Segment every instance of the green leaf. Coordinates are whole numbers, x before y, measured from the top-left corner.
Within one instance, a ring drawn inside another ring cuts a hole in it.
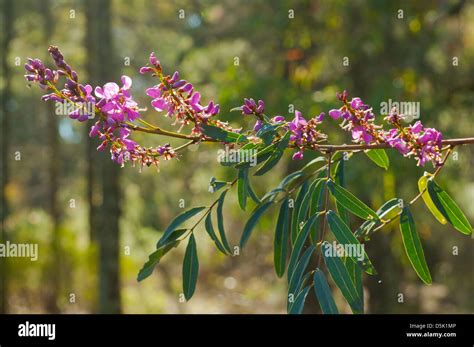
[[[419,236],[416,230],[416,227],[412,216],[408,208],[409,207],[404,207],[400,219],[400,230],[406,253],[415,271],[422,281],[427,284],[431,284],[432,282],[431,276],[427,265]]]
[[[173,248],[178,245],[179,241],[175,241],[170,243],[165,246],[158,249],[149,255],[148,261],[144,264],[142,268],[139,272],[137,278],[138,282],[143,280],[151,275],[155,267],[160,261],[163,256]]]
[[[240,134],[227,131],[223,129],[214,126],[203,124],[201,124],[201,128],[203,133],[207,136],[219,141],[226,142],[244,142],[248,139],[246,137]]]
[[[326,179],[320,179],[314,189],[311,201],[310,215],[314,215],[314,214],[322,211],[323,209],[324,195],[326,183]],[[312,243],[316,243],[320,239],[318,234],[320,227],[320,223],[316,223],[312,229],[310,235]]]
[[[238,175],[237,187],[238,193],[238,198],[239,204],[242,210],[246,210],[246,205],[248,193],[248,169],[240,169]]]
[[[274,265],[276,273],[278,277],[282,277],[285,271],[288,250],[289,228],[289,212],[288,199],[285,199],[282,203],[280,209],[277,223],[275,231],[274,246]]]
[[[403,204],[401,199],[397,198],[393,198],[384,203],[376,212],[380,219],[382,219],[392,211],[396,208],[402,208]]]
[[[329,272],[334,281],[338,287],[349,304],[351,308],[354,313],[363,313],[363,306],[362,299],[359,295],[354,283],[351,278],[349,273],[344,265],[343,261],[338,257],[331,254],[335,251],[331,251],[332,246],[326,241],[321,245],[324,259]]]
[[[346,187],[345,186],[344,172],[345,160],[340,160],[337,165],[335,169],[335,173],[334,177],[335,183],[342,187]],[[349,224],[349,218],[348,214],[346,210],[341,203],[336,200],[336,209],[339,215],[346,224]]]
[[[271,201],[267,201],[256,207],[252,213],[252,214],[246,224],[243,231],[240,242],[240,247],[242,250],[248,240],[255,226],[264,212],[274,203]]]
[[[432,180],[428,180],[428,191],[431,198],[439,210],[443,215],[453,226],[457,230],[464,234],[469,235],[472,233],[472,227],[466,217],[452,198],[440,187]]]
[[[314,223],[318,220],[322,213],[318,213],[311,216],[306,222],[303,227],[301,231],[298,235],[295,241],[294,246],[290,258],[288,266],[288,281],[290,281],[290,277],[297,263],[302,250],[305,243],[308,237],[310,231]]]
[[[222,241],[222,243],[225,249],[229,254],[232,253],[230,246],[227,240],[224,227],[223,212],[223,207],[224,201],[227,191],[227,190],[223,192],[219,198],[217,206],[217,211],[216,209],[218,228],[219,234]]]
[[[290,297],[290,294],[296,295],[301,283],[302,278],[311,257],[315,249],[315,245],[310,245],[304,252],[291,275],[289,275],[290,278],[288,290],[288,297]],[[290,308],[290,302],[288,306]]]
[[[162,237],[161,238],[158,242],[157,244],[157,248],[159,248],[163,246],[167,241],[170,236],[176,228],[182,224],[182,223],[191,218],[206,208],[207,207],[195,207],[180,214],[174,218],[165,230]]]
[[[199,269],[199,264],[197,254],[196,244],[195,239],[193,234],[190,234],[189,241],[185,253],[183,264],[183,288],[185,299],[188,300],[193,296],[195,290]]]
[[[348,227],[336,213],[331,210],[327,212],[327,220],[331,231],[334,235],[339,244],[344,245],[351,247],[356,251],[362,250],[364,259],[360,263],[359,256],[355,251],[350,255],[348,255],[352,261],[356,264],[360,265],[367,273],[373,275],[377,273],[366,253],[363,249],[360,243]]]
[[[304,174],[311,174],[318,169],[321,168],[320,163],[323,162],[323,164],[326,160],[327,159],[323,156],[320,156],[316,158],[307,163],[301,170]]]
[[[271,144],[257,152],[256,158],[256,162],[259,163],[264,161],[271,156],[276,146],[276,144]],[[235,168],[239,169],[246,168],[250,168],[255,163],[252,161],[247,161],[245,162],[241,162],[235,165]]]
[[[261,167],[256,171],[254,175],[259,176],[263,175],[264,174],[274,167],[279,161],[283,155],[284,154],[284,150],[287,148],[289,141],[290,136],[290,132],[287,132],[278,142],[276,145],[275,149],[265,163],[263,163]]]
[[[294,203],[292,214],[291,236],[291,241],[293,245],[294,243],[296,238],[299,233],[300,225],[299,226],[298,216],[300,208],[302,204],[303,199],[307,192],[309,187],[309,185],[308,181],[305,181],[301,187]]]
[[[445,224],[447,223],[447,219],[443,216],[442,212],[437,208],[430,195],[428,191],[427,185],[428,185],[429,176],[425,173],[424,175],[419,178],[418,185],[419,191],[424,202],[427,207],[432,214],[441,224]]]
[[[260,204],[261,202],[261,198],[260,200],[254,191],[253,190],[250,182],[248,179],[247,184],[247,188],[248,194],[255,203]]]
[[[369,150],[365,151],[365,153],[369,159],[370,159],[376,164],[380,167],[385,168],[383,169],[387,170],[389,166],[389,159],[384,149],[371,149],[373,150]]]
[[[328,180],[327,185],[332,194],[336,200],[338,202],[348,210],[358,217],[365,219],[373,219],[378,220],[378,216],[375,212],[346,189],[338,185],[331,180]]]
[[[358,294],[361,299],[361,303],[364,305],[364,296],[363,286],[362,279],[363,273],[361,267],[354,263],[351,258],[345,257],[343,261],[344,264],[357,290]],[[364,306],[363,306],[362,307],[362,310],[364,310]]]
[[[311,287],[307,286],[297,295],[288,313],[291,314],[301,314],[304,308],[305,301],[307,296],[310,289],[310,288]]]
[[[213,226],[212,221],[211,213],[209,213],[206,218],[205,221],[205,228],[207,232],[210,237],[214,242],[219,251],[226,255],[228,254],[221,242],[215,233]]]
[[[308,211],[310,210],[312,197],[313,197],[314,191],[321,179],[316,179],[318,180],[313,181],[309,187],[301,202],[300,206],[301,206],[298,213],[298,221],[297,225],[299,225],[304,221],[306,220],[308,215]]]
[[[315,292],[317,298],[322,311],[325,314],[339,314],[337,307],[333,298],[331,290],[324,274],[320,269],[316,269],[313,280],[313,284]]]

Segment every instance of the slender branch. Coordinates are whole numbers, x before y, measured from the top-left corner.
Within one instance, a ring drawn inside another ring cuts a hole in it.
[[[325,193],[325,197],[324,208],[325,210],[323,218],[321,224],[321,235],[319,243],[320,244],[323,242],[325,233],[327,216],[327,212],[329,201],[329,195],[327,187],[326,186]],[[327,154],[328,161],[327,168],[327,180],[330,180],[331,176],[332,151],[331,149]],[[321,262],[322,256],[322,247],[319,253],[317,265],[318,269],[319,267]]]
[[[393,148],[387,143],[380,144],[372,144],[368,145],[364,144],[338,145],[317,145],[314,149],[324,151],[328,150],[335,151],[351,151],[358,150],[381,149],[388,149]],[[450,145],[452,146],[468,144],[474,144],[474,136],[469,138],[459,138],[443,140],[442,143],[444,145]]]

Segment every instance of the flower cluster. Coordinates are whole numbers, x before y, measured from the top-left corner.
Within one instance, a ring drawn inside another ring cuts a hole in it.
[[[206,105],[201,105],[201,96],[199,92],[195,91],[193,85],[184,79],[180,79],[179,71],[175,71],[173,75],[163,75],[161,64],[156,58],[155,54],[151,53],[149,59],[150,66],[145,66],[140,69],[140,73],[152,73],[159,77],[161,83],[146,90],[146,94],[153,99],[151,104],[157,112],[166,112],[167,116],[176,118],[176,123],[180,123],[182,127],[193,122],[194,126],[191,133],[193,135],[201,135],[200,124],[207,123],[210,118],[217,115],[220,111],[220,106],[211,101]]]
[[[130,94],[132,83],[131,77],[125,76],[121,77],[122,87],[113,82],[108,82],[102,87],[98,86],[94,89],[91,85],[83,85],[79,83],[77,73],[66,63],[62,54],[57,47],[50,46],[48,50],[55,63],[57,70],[48,69],[39,59],[29,59],[25,67],[27,73],[24,77],[30,82],[37,82],[40,87],[51,92],[42,97],[42,101],[52,101],[62,103],[69,103],[74,105],[74,110],[69,113],[69,117],[82,122],[94,118],[97,110],[100,119],[91,127],[89,137],[99,137],[101,142],[97,149],[102,151],[109,145],[112,160],[123,166],[125,162],[139,163],[143,166],[158,165],[160,159],[169,160],[177,155],[168,143],[163,146],[146,148],[138,144],[130,138],[130,127],[134,125],[129,123],[140,118],[139,107]],[[59,90],[56,86],[60,76],[64,76],[66,80],[63,89]]]
[[[161,64],[154,53],[150,53],[148,65],[141,68],[140,73],[150,73],[159,79],[159,84],[145,90],[146,94],[152,98],[151,105],[157,112],[163,112],[170,118],[174,118],[174,124],[180,124],[179,132],[186,125],[193,125],[190,135],[184,135],[163,130],[150,124],[141,118],[141,110],[131,94],[132,80],[129,76],[121,76],[121,86],[113,82],[109,82],[102,86],[93,87],[79,83],[77,73],[66,63],[62,54],[57,47],[51,46],[48,50],[56,65],[56,69],[47,68],[39,59],[28,59],[25,78],[30,82],[34,82],[50,93],[43,96],[42,100],[73,104],[73,110],[68,112],[70,118],[83,122],[89,119],[96,119],[90,131],[90,136],[101,140],[98,150],[109,148],[113,160],[123,166],[125,162],[138,163],[142,166],[157,165],[161,159],[168,160],[178,155],[169,144],[157,147],[143,147],[130,138],[132,129],[188,139],[193,143],[205,140],[217,140],[203,133],[204,125],[210,125],[229,132],[241,133],[242,129],[236,129],[216,117],[220,111],[220,106],[212,101],[206,104],[202,103],[200,94],[191,83],[181,78],[177,71],[170,75],[164,74]],[[371,108],[358,97],[350,99],[346,90],[336,96],[344,103],[339,109],[331,109],[328,113],[329,117],[335,120],[341,120],[340,126],[352,134],[353,142],[366,145],[379,144],[386,144],[396,149],[405,156],[416,158],[420,167],[430,161],[435,165],[441,165],[442,133],[432,128],[426,128],[419,122],[404,128],[401,123],[403,117],[394,109],[385,119],[393,128],[386,130],[375,122],[375,116]],[[293,156],[294,160],[302,159],[305,148],[317,150],[319,142],[327,140],[327,136],[320,131],[319,127],[325,116],[324,112],[307,121],[299,111],[295,111],[294,120],[287,122],[283,116],[275,116],[271,119],[265,115],[265,101],[246,98],[241,106],[234,109],[240,111],[244,116],[253,115],[257,118],[253,130],[242,134],[249,140],[259,144],[268,129],[279,134],[276,138],[281,138],[282,131],[290,132],[289,147],[297,149]],[[64,88],[58,88],[57,85],[61,76],[65,78]],[[146,128],[135,125],[134,121],[144,124]],[[235,146],[245,145],[236,141]]]
[[[393,109],[389,115],[385,119],[395,127],[387,131],[384,134],[385,141],[392,147],[397,149],[402,154],[407,157],[414,156],[417,160],[417,165],[424,166],[427,161],[430,161],[436,165],[440,165],[442,161],[441,153],[442,145],[442,134],[434,128],[425,128],[420,121],[418,121],[408,127],[402,127],[401,122],[403,116],[398,114],[397,110]]]
[[[417,160],[417,166],[424,166],[429,160],[436,166],[440,165],[442,161],[441,150],[442,152],[442,134],[434,128],[424,128],[423,124],[419,121],[414,124],[404,128],[401,122],[404,116],[398,113],[396,108],[392,109],[390,113],[385,119],[393,128],[388,130],[384,130],[381,125],[376,125],[374,122],[375,117],[372,111],[372,108],[367,105],[358,97],[352,98],[349,102],[347,90],[342,93],[338,93],[337,96],[344,104],[341,108],[329,110],[330,117],[336,120],[343,119],[340,125],[343,129],[352,133],[353,141],[357,143],[374,144],[381,144],[386,143],[397,150],[406,157],[414,156]]]
[[[263,115],[265,107],[264,101],[262,100],[258,100],[258,103],[252,98],[249,99],[245,98],[244,103],[240,108],[242,110],[242,114],[245,115],[255,115],[259,117],[259,116]]]
[[[349,101],[347,101],[347,91],[337,95],[340,100],[344,102],[344,105],[338,109],[331,109],[328,113],[331,118],[337,120],[342,118],[341,128],[352,133],[353,142],[360,143],[370,144],[375,143],[381,143],[383,139],[380,134],[380,130],[382,127],[374,124],[375,117],[370,107],[364,103],[360,98],[356,97]]]
[[[292,157],[293,160],[301,160],[303,157],[303,152],[305,148],[310,148],[315,149],[317,144],[327,138],[326,134],[321,133],[317,128],[324,118],[324,113],[322,113],[318,116],[314,117],[308,121],[302,116],[301,112],[296,110],[294,119],[286,125],[291,134],[290,139],[290,144],[299,150]]]
[[[133,121],[139,118],[140,116],[138,105],[133,99],[129,91],[132,85],[132,81],[130,77],[123,75],[121,79],[123,85],[120,88],[115,82],[108,82],[102,87],[95,87],[95,94],[99,99],[96,105],[99,109],[107,118],[108,124],[119,124],[125,122],[126,120]]]

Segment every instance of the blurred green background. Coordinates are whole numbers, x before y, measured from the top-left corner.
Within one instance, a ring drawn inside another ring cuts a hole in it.
[[[196,231],[201,271],[196,292],[190,303],[179,302],[184,244],[167,255],[151,277],[138,284],[136,276],[168,222],[180,211],[181,198],[187,207],[205,205],[217,198],[207,191],[210,177],[231,180],[236,173],[217,164],[217,146],[207,144],[184,151],[180,159],[162,163],[159,174],[155,169],[112,168],[107,153],[95,153],[96,141],[87,138],[88,126],[54,114],[54,108],[41,102],[39,87],[27,88],[23,68],[27,57],[38,57],[51,64],[46,52],[49,44],[57,45],[85,83],[102,84],[126,74],[133,78],[133,94],[142,107],[151,107],[143,91],[157,82],[137,72],[154,50],[167,73],[177,70],[203,94],[205,102],[212,99],[221,103],[222,117],[236,127],[251,121],[227,110],[242,104],[243,96],[265,99],[269,115],[281,114],[289,119],[289,105],[293,105],[308,118],[339,105],[334,93],[345,89],[372,105],[378,114],[380,102],[391,100],[420,102],[422,123],[440,129],[446,138],[474,136],[473,116],[474,76],[474,3],[466,1],[293,1],[148,1],[65,1],[2,0],[1,142],[2,146],[2,240],[39,244],[39,261],[15,258],[1,259],[1,311],[17,313],[67,312],[182,313],[284,313],[286,308],[286,281],[277,279],[273,269],[273,235],[276,210],[264,217],[243,253],[230,259],[217,252],[202,227]],[[363,278],[368,313],[470,313],[474,312],[473,252],[472,239],[436,222],[421,202],[413,209],[434,283],[429,288],[419,280],[406,258],[396,222],[375,235],[366,249],[380,275]],[[346,181],[349,189],[375,208],[391,197],[410,198],[417,193],[417,180],[424,170],[390,150],[391,167],[387,172],[377,167],[364,156],[356,156],[347,163]],[[474,218],[473,147],[457,147],[455,160],[451,158],[438,180],[461,206],[471,222]],[[240,211],[234,191],[227,199],[225,210],[227,231],[232,244],[237,244],[248,213]],[[304,164],[290,161],[290,155],[266,176],[252,181],[260,195],[276,185],[283,176]],[[323,123],[332,143],[349,143],[351,139],[330,120]],[[145,119],[172,129],[168,119],[148,109]],[[142,134],[133,136],[143,144],[158,145],[169,140]],[[342,312],[351,312],[336,289],[335,298]],[[307,312],[318,312],[317,304],[309,300]],[[404,303],[398,302],[398,293],[404,294]],[[453,247],[458,247],[459,255],[453,255]]]

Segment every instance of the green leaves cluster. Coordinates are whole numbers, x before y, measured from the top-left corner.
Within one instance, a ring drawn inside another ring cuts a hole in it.
[[[345,157],[333,156],[333,170],[329,170],[324,157],[315,158],[301,169],[288,175],[275,187],[259,198],[255,193],[249,179],[250,163],[237,163],[238,176],[233,183],[211,179],[211,193],[226,188],[209,208],[195,207],[180,214],[171,221],[158,242],[156,248],[138,274],[139,281],[149,276],[162,257],[187,237],[188,241],[184,256],[182,272],[184,297],[189,300],[195,292],[199,269],[199,264],[194,228],[181,228],[183,223],[206,210],[199,221],[204,220],[205,231],[223,255],[232,255],[232,250],[226,235],[224,221],[224,202],[229,189],[236,183],[239,206],[243,210],[248,210],[250,198],[254,206],[241,234],[239,245],[243,250],[262,217],[274,206],[278,206],[274,237],[274,269],[278,277],[286,276],[288,286],[287,311],[291,314],[302,313],[308,295],[314,294],[324,314],[338,314],[339,310],[333,297],[331,287],[336,287],[347,302],[353,313],[364,313],[363,274],[373,275],[378,274],[365,249],[366,241],[370,240],[371,234],[398,217],[400,234],[409,261],[419,278],[426,284],[432,284],[432,279],[410,207],[414,200],[409,204],[398,198],[389,199],[375,211],[346,188],[345,175]],[[472,234],[472,226],[452,198],[434,180],[434,175],[426,174],[418,181],[420,195],[428,209],[441,224],[449,223],[457,230],[464,234]],[[258,148],[257,159],[261,164],[255,171],[255,176],[261,176],[273,168],[282,157],[289,142],[289,132],[279,136],[276,127],[266,127],[258,134],[265,141],[259,145],[248,143],[242,148]],[[210,126],[204,126],[205,134],[219,141],[238,143],[246,141],[247,137]],[[389,165],[388,156],[382,148],[364,152],[375,163],[386,170]],[[360,226],[351,230],[351,223],[362,219]],[[213,211],[218,224],[216,229],[213,222]],[[330,234],[325,234],[326,226]]]

